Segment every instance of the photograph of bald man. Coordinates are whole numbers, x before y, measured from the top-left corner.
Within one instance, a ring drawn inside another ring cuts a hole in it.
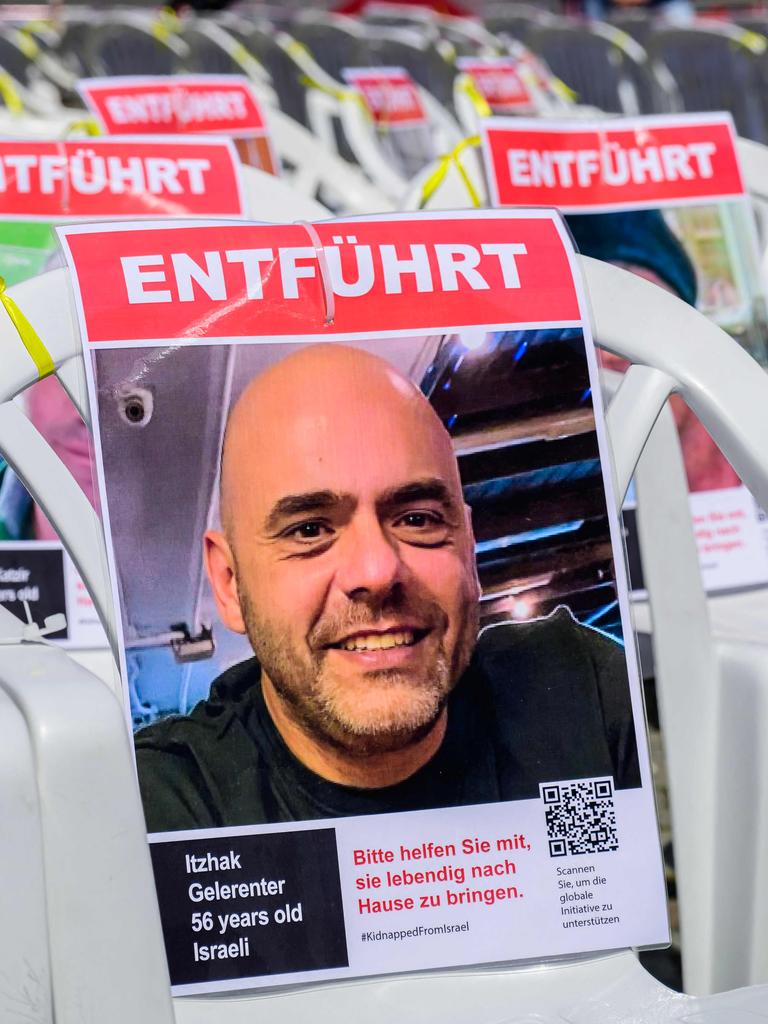
[[[618,789],[641,785],[624,650],[612,639],[575,621],[566,607],[531,623],[499,623],[478,633],[479,597],[472,528],[450,436],[418,387],[378,356],[346,345],[314,344],[281,359],[250,382],[229,413],[221,459],[220,528],[204,534],[204,560],[219,616],[228,629],[247,636],[255,657],[223,672],[191,714],[164,719],[135,734],[137,762],[149,832],[205,828],[404,811],[538,797],[539,782],[611,775]]]

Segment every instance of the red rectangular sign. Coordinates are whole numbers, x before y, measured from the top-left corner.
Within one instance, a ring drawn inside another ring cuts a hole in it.
[[[401,68],[347,68],[341,71],[346,82],[361,93],[376,123],[382,126],[392,126],[425,124],[427,117],[417,86],[407,71]]]
[[[240,136],[266,132],[266,125],[259,101],[248,79],[243,76],[136,76],[81,80],[78,85],[80,95],[109,134],[143,133],[208,133]]]
[[[530,92],[519,71],[516,61],[510,58],[470,58],[459,58],[457,65],[461,71],[471,76],[478,90],[494,113],[505,113],[531,109],[533,102]]]
[[[542,126],[540,122],[505,119],[486,119],[481,126],[485,162],[493,205],[553,205],[566,212],[648,207],[698,201],[712,201],[744,195],[744,187],[738,163],[733,126],[728,114],[636,118],[583,123],[564,122]]]
[[[28,219],[134,218],[146,216],[181,216],[240,217],[245,213],[238,161],[232,144],[226,140],[185,140],[154,137],[48,141],[0,139],[0,217]]]
[[[315,335],[320,336],[504,324],[572,324],[581,320],[566,234],[558,218],[549,211],[509,214],[476,211],[469,215],[424,215],[318,223],[311,230],[301,225],[178,225],[59,228],[77,275],[86,335],[90,343],[165,340],[184,337],[201,339]],[[318,236],[323,250],[320,257],[314,241]]]

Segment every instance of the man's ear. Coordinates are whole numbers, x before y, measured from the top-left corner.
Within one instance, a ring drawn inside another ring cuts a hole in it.
[[[225,626],[236,633],[245,634],[246,628],[238,596],[234,558],[229,543],[223,534],[214,530],[209,530],[204,534],[203,553],[204,564],[211,586],[219,615]]]
[[[465,501],[464,506],[464,512],[466,528],[466,532],[469,547],[468,558],[471,562],[476,594],[476,599],[479,601],[482,591],[480,584],[475,553],[475,541],[472,520],[472,509]]]

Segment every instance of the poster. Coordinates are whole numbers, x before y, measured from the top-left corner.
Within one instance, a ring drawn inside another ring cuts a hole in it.
[[[359,91],[372,115],[376,124],[390,129],[405,125],[426,124],[427,116],[416,84],[405,69],[396,67],[374,67],[372,68],[345,68],[342,72],[345,81]]]
[[[494,115],[503,115],[535,112],[536,103],[531,91],[530,70],[518,59],[510,57],[459,57],[456,62],[458,69],[471,76],[477,89],[488,104]]]
[[[733,125],[729,114],[673,115],[574,123],[542,123],[523,119],[492,119],[481,126],[485,164],[493,204],[555,204],[564,212],[580,248],[644,275],[688,300],[738,340],[759,362],[766,364],[766,320],[753,215],[740,172]],[[698,421],[678,397],[670,399],[682,446],[702,575],[707,592],[724,591],[768,582],[768,539],[759,508]],[[657,226],[640,220],[661,209]],[[633,581],[639,595],[643,593],[642,579]]]
[[[91,225],[59,229],[72,274],[94,417],[94,444],[118,622],[127,714],[135,731],[137,762],[174,993],[185,994],[561,955],[668,942],[664,886],[636,659],[629,624],[625,574],[584,297],[566,229],[556,213],[543,210],[373,216],[300,225]],[[146,391],[142,430],[119,423],[113,395],[139,386]],[[137,723],[135,696],[156,713]]]
[[[0,274],[8,287],[43,272],[56,263],[59,254],[53,225],[63,221],[188,215],[239,218],[246,212],[239,162],[230,140],[153,136],[51,141],[0,139]],[[22,618],[26,617],[19,593],[26,593],[32,619],[41,624],[45,615],[66,611],[68,626],[54,638],[73,648],[100,647],[107,645],[90,598],[50,524],[12,471],[0,459],[0,602]],[[89,498],[94,499],[87,430],[57,379],[51,377],[30,387],[24,394],[25,410],[36,427],[69,469]]]
[[[280,174],[280,165],[272,144],[264,108],[249,78],[239,75],[176,75],[172,76],[127,76],[81,79],[77,86],[81,97],[104,131],[110,135],[168,133],[225,135],[233,138],[241,162],[272,174]]]
[[[436,156],[428,114],[418,86],[407,70],[401,67],[344,67],[341,73],[345,82],[361,96],[373,120],[378,140],[386,159],[393,161],[407,178],[420,170]]]
[[[43,271],[57,245],[50,224],[67,220],[189,215],[223,217],[242,217],[246,209],[238,159],[230,142],[216,139],[189,140],[157,136],[151,139],[132,137],[79,140],[44,140],[0,138],[0,198],[2,205],[0,228],[0,272],[9,286]]]

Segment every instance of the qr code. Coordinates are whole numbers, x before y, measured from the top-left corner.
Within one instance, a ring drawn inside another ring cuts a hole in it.
[[[550,857],[615,851],[619,849],[613,794],[612,779],[594,779],[571,782],[549,783],[540,785],[541,798],[544,804]]]

